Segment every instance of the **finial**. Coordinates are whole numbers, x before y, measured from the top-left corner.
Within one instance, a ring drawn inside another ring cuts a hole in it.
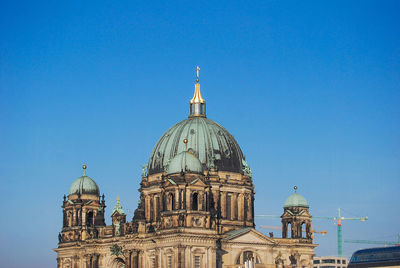
[[[183,141],[183,142],[185,145],[185,151],[187,151],[187,147],[188,139],[185,138]]]
[[[199,73],[200,69],[198,65],[195,70],[197,75],[196,82],[199,82]]]
[[[120,202],[120,197],[118,195],[117,197],[116,201],[117,199],[117,204],[121,203]]]
[[[196,82],[199,82],[199,74],[200,68],[198,65],[196,68],[196,74],[197,78],[196,76]]]
[[[198,65],[195,70],[196,72],[196,79],[195,90],[193,98],[190,101],[190,110],[189,117],[198,116],[206,117],[205,105],[205,102],[201,95],[200,88],[199,77],[199,73],[200,69]]]
[[[83,175],[86,176],[86,172],[87,166],[85,164],[82,166],[83,170]]]
[[[297,191],[298,187],[296,186],[294,186],[295,194]]]

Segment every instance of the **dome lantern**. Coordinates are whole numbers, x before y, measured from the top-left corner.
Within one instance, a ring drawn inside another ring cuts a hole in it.
[[[189,117],[193,117],[198,116],[204,117],[206,116],[205,103],[204,99],[202,98],[200,90],[199,75],[200,68],[197,65],[196,72],[197,77],[196,79],[195,90],[193,98],[190,101],[190,110]]]

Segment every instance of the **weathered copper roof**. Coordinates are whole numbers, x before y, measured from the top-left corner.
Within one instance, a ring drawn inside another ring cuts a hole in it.
[[[308,203],[305,198],[301,195],[297,193],[295,193],[293,194],[287,198],[286,202],[285,200],[284,208],[291,207],[309,207]]]
[[[188,151],[195,155],[200,161],[205,171],[214,168],[221,171],[229,171],[243,174],[244,162],[244,156],[238,144],[234,138],[227,130],[217,123],[205,117],[191,117],[178,123],[165,132],[163,136],[158,141],[154,148],[148,164],[148,175],[166,171],[171,160],[181,152]],[[184,139],[188,139],[187,144],[183,143]]]
[[[87,176],[84,175],[75,180],[72,184],[69,190],[69,195],[74,194],[80,194],[78,195],[87,194],[91,194],[99,196],[100,195],[100,191],[98,186],[95,181],[91,178]]]
[[[176,173],[185,172],[203,173],[203,170],[202,165],[199,159],[193,154],[189,152],[185,151],[184,151],[175,156],[170,162],[167,168],[168,168],[168,174],[172,174]]]

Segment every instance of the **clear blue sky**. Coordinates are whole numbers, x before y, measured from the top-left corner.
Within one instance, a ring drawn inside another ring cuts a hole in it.
[[[299,185],[299,192],[308,199],[313,215],[334,216],[338,207],[343,208],[346,217],[368,215],[369,222],[344,222],[344,238],[353,239],[395,240],[399,232],[400,142],[400,1],[166,1],[149,3],[142,1],[3,1],[0,5],[0,211],[0,258],[2,267],[54,267],[56,263],[55,247],[62,222],[62,198],[73,181],[82,174],[81,167],[84,162],[88,165],[87,174],[95,179],[106,196],[108,225],[110,212],[118,194],[130,220],[137,203],[141,165],[147,162],[154,145],[167,128],[187,117],[189,100],[193,93],[196,64],[200,66],[202,93],[207,102],[208,117],[220,123],[235,136],[253,170],[256,192],[256,214],[281,214],[284,201],[292,192],[293,185]],[[336,255],[336,228],[331,221],[315,220],[313,228],[330,232],[324,237],[316,236],[317,255]],[[344,255],[350,256],[353,251],[366,245],[344,244]],[[256,221],[258,225],[281,225],[278,220],[265,219]]]

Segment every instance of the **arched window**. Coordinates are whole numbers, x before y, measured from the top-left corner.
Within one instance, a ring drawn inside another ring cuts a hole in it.
[[[86,218],[86,226],[93,226],[93,212],[91,211],[87,213]]]
[[[153,199],[150,195],[149,199],[150,209],[150,221],[153,221],[154,217],[154,204]]]
[[[194,193],[192,196],[192,210],[198,210],[198,193]]]
[[[247,222],[248,212],[248,199],[247,194],[244,199],[244,218]]]
[[[249,264],[249,262],[255,263],[256,264],[260,264],[262,263],[260,258],[255,252],[249,251],[245,251],[239,255],[236,260],[236,264],[242,264],[246,265],[246,263]]]
[[[205,206],[203,206],[203,210],[208,211],[209,211],[209,202],[207,193],[205,193],[204,196],[204,202]]]
[[[299,236],[299,237],[304,238],[306,237],[306,235],[305,222],[303,222],[300,226],[300,228],[299,233],[300,231]]]
[[[287,226],[287,238],[292,238],[292,225],[290,221]]]
[[[226,197],[226,219],[231,220],[232,218],[232,207],[231,200],[232,198],[231,194],[227,194]]]
[[[174,195],[173,193],[169,193],[168,195],[167,206],[167,210],[172,211],[170,210],[174,210]]]
[[[160,200],[159,196],[156,196],[155,206],[156,220],[159,220],[160,212]]]

